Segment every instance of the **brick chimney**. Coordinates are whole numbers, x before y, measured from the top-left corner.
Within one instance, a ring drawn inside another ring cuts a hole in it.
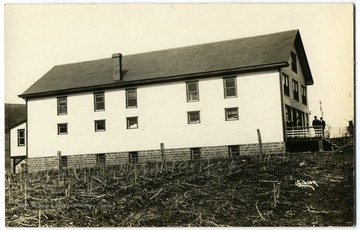
[[[113,69],[113,80],[115,81],[117,81],[121,80],[122,76],[122,54],[120,53],[116,53],[112,55]]]

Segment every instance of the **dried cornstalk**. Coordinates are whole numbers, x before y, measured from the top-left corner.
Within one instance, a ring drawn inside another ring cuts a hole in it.
[[[256,209],[258,213],[262,220],[264,220],[265,219],[260,212],[258,206],[257,207],[258,199],[255,204]]]
[[[73,171],[75,176],[77,180],[77,181],[81,181],[80,180],[76,172],[76,168],[73,168]]]
[[[163,171],[164,166],[166,158],[167,157],[164,157],[162,161],[160,172],[161,174]]]
[[[26,179],[26,175],[24,175],[24,198],[25,208],[27,204],[27,188]]]
[[[138,172],[137,168],[139,167],[135,166],[135,176],[134,183],[138,182],[137,181]]]
[[[9,174],[8,179],[8,190],[9,202],[12,203],[11,190],[11,177]]]
[[[38,216],[38,227],[41,227],[41,209],[39,209]]]
[[[156,196],[160,194],[160,193],[163,189],[162,187],[157,193],[150,198],[150,200],[151,200],[156,197]]]

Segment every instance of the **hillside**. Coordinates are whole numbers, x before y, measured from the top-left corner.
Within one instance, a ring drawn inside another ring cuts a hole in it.
[[[11,227],[29,226],[56,227],[84,227],[173,226],[351,226],[355,225],[354,212],[354,161],[353,146],[348,147],[333,153],[305,153],[288,155],[284,157],[272,157],[262,160],[257,157],[242,157],[235,159],[215,159],[211,160],[153,163],[138,165],[120,165],[72,170],[53,171],[24,174],[7,174],[6,179],[6,226]]]

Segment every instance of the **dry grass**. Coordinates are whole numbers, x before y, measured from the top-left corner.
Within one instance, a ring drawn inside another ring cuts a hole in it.
[[[272,156],[262,160],[256,157],[242,157],[234,159],[217,159],[194,161],[149,163],[140,165],[132,165],[128,164],[93,168],[74,169],[23,174],[6,174],[6,226],[62,227],[131,226],[350,226],[354,225],[354,169],[353,148],[346,151],[334,153],[296,154],[283,157]],[[300,180],[316,182],[312,187],[298,187]]]

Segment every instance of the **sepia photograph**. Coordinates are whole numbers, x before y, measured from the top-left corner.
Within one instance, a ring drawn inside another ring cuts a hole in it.
[[[356,225],[355,158],[355,56],[354,3],[289,4],[202,3],[118,4],[4,4],[4,200],[5,227],[280,227],[352,227]]]

